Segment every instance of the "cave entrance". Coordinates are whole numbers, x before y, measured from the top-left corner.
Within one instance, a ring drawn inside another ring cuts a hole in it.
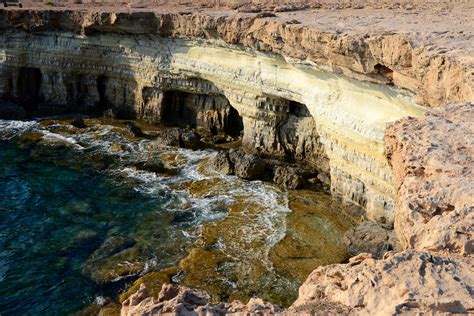
[[[213,135],[224,134],[234,137],[239,136],[243,130],[243,121],[237,110],[233,108],[227,98],[222,95],[212,95],[191,93],[174,90],[164,92],[161,107],[161,122],[166,125],[170,126],[191,127],[195,127]]]
[[[108,108],[109,103],[106,96],[106,91],[108,79],[106,76],[100,75],[97,79],[97,89],[99,96],[99,103],[98,105],[100,110],[104,110]]]
[[[311,115],[306,105],[303,104],[295,101],[290,101],[289,104],[289,115],[293,115],[297,117],[311,117]]]
[[[41,91],[42,77],[41,70],[38,68],[23,67],[19,69],[17,86],[18,88],[18,98],[21,105],[27,110],[37,110],[38,105],[41,101],[41,97],[40,93]]]

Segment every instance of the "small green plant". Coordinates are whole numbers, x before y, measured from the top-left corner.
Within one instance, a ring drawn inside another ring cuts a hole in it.
[[[42,2],[46,5],[53,6],[54,5],[54,1],[52,0],[45,0]]]

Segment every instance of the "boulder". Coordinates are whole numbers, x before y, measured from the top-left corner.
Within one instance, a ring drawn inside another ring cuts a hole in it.
[[[221,151],[217,153],[217,154],[212,160],[211,162],[215,170],[224,175],[230,175],[234,174],[234,165],[232,161],[230,159],[228,151]]]
[[[255,180],[267,178],[270,176],[270,172],[267,171],[265,162],[257,156],[252,154],[245,153],[244,151],[237,149],[231,149],[229,152],[229,157],[231,161],[234,165],[234,171],[235,175],[243,179],[250,180]]]
[[[127,122],[126,124],[128,132],[132,137],[138,137],[138,138],[146,136],[143,132],[142,129],[137,126],[136,125],[135,123],[131,122]]]
[[[182,130],[183,129],[177,128],[167,128],[167,129],[158,135],[155,141],[156,144],[160,146],[167,147],[178,147],[180,144],[180,138]]]
[[[201,143],[199,134],[197,133],[193,130],[186,130],[188,131],[183,131],[180,136],[180,147],[181,147],[194,150],[199,148],[202,144]]]
[[[361,253],[370,253],[376,258],[380,258],[388,251],[396,250],[399,246],[394,232],[384,227],[380,224],[372,221],[365,221],[351,229],[344,234],[343,242],[347,247],[348,252],[351,256],[355,256]]]
[[[302,187],[306,184],[306,179],[302,176],[304,175],[304,171],[300,169],[287,166],[277,166],[274,170],[273,182],[279,186],[283,188],[290,189],[298,189]]]
[[[80,129],[85,128],[87,128],[87,126],[82,118],[78,118],[74,119],[71,123],[71,125],[75,127]]]

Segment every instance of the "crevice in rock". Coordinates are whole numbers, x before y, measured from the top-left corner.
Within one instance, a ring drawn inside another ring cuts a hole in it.
[[[36,110],[39,104],[42,100],[41,92],[42,80],[42,74],[40,68],[21,67],[18,72],[17,93],[20,106],[21,105],[27,110]]]
[[[97,78],[97,89],[99,96],[98,108],[101,110],[106,110],[110,105],[110,103],[107,98],[106,93],[108,79],[106,76],[102,75]]]
[[[387,81],[387,84],[393,84],[393,70],[385,66],[380,64],[376,64],[374,67],[374,71],[380,76]]]

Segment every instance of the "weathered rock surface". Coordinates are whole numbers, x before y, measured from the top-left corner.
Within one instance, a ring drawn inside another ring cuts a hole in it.
[[[139,290],[134,294],[124,301],[122,305],[121,316],[144,315],[160,315],[164,314],[177,315],[222,315],[227,314],[250,315],[254,314],[261,315],[267,315],[279,313],[281,309],[259,299],[251,299],[246,305],[238,301],[231,303],[223,303],[213,306],[209,304],[209,296],[201,292],[183,287],[177,288],[169,284],[164,284],[158,298],[150,297],[145,284],[141,284]]]
[[[235,175],[241,178],[249,180],[256,180],[265,178],[269,173],[266,167],[265,161],[255,155],[249,154],[239,149],[231,149],[229,152],[229,157],[234,166],[234,171]]]
[[[425,117],[403,119],[388,126],[385,139],[385,152],[394,170],[397,190],[397,210],[395,218],[395,230],[402,245],[406,249],[426,250],[457,253],[468,255],[474,253],[474,104],[467,104],[447,107],[436,111],[428,112]]]
[[[318,268],[312,272],[304,284],[300,287],[299,296],[291,308],[322,302],[332,302],[341,304],[351,310],[350,314],[371,315],[382,315],[428,313],[466,313],[474,311],[474,303],[472,299],[473,269],[473,260],[469,258],[455,257],[445,257],[431,254],[426,252],[406,251],[399,253],[387,253],[383,260],[375,260],[368,254],[355,257],[351,259],[349,264],[337,264]]]
[[[346,232],[343,239],[344,244],[346,245],[351,256],[355,256],[361,253],[368,253],[372,254],[374,258],[380,258],[388,251],[398,250],[398,242],[394,233],[393,230],[388,229],[377,223],[372,221],[365,221]]]
[[[277,166],[274,170],[273,182],[281,187],[289,189],[297,189],[301,188],[306,184],[306,180],[304,176],[305,173],[304,170],[292,167],[287,167]]]
[[[230,160],[229,153],[227,150],[223,150],[218,152],[211,162],[215,170],[224,175],[230,175],[234,174],[234,163]]]

